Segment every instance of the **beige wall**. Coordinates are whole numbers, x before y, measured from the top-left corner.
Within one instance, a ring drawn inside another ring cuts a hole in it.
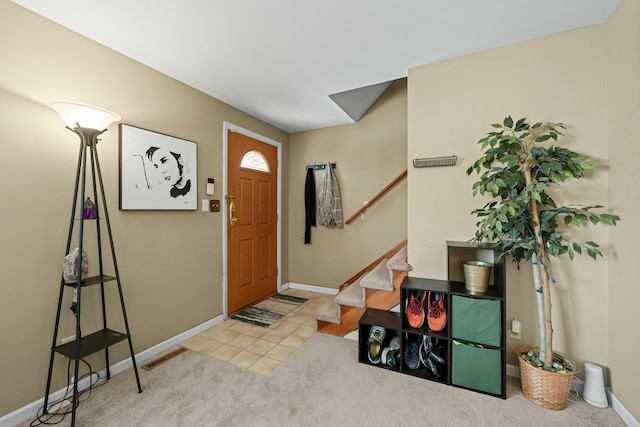
[[[212,177],[222,184],[222,121],[228,121],[259,134],[284,143],[284,160],[288,159],[286,133],[40,17],[8,1],[0,1],[0,142],[4,160],[0,173],[4,184],[0,187],[2,240],[0,248],[0,383],[0,416],[43,397],[44,393],[70,210],[79,140],[45,104],[56,99],[72,100],[100,106],[118,112],[125,123],[197,142],[198,146],[198,199],[205,198],[206,177]],[[126,211],[118,211],[118,128],[114,124],[103,136],[98,148],[121,277],[135,352],[144,350],[222,313],[222,213]],[[83,331],[89,331],[97,323],[91,307],[98,310],[96,290],[88,288],[83,294]],[[59,337],[67,337],[75,332],[73,320],[69,310],[71,294],[66,293]],[[108,293],[110,326],[117,330],[122,324],[113,288]],[[55,362],[53,391],[66,384],[66,363],[59,356]],[[110,351],[112,364],[128,355],[126,345],[117,345]],[[90,358],[95,369],[103,368],[103,356]],[[216,198],[223,199],[220,184],[216,191]],[[286,197],[282,200],[286,217]]]
[[[611,231],[611,248],[609,262],[608,293],[609,307],[608,338],[606,342],[608,349],[608,365],[611,371],[611,385],[616,395],[633,414],[636,420],[640,420],[640,400],[638,396],[640,369],[637,359],[640,344],[631,337],[638,337],[640,289],[637,282],[637,240],[640,235],[640,224],[638,220],[640,209],[640,179],[637,171],[640,158],[640,42],[640,0],[626,0],[607,23],[608,103],[608,136],[610,167],[609,190],[609,205],[621,214],[622,220],[617,228]]]
[[[311,230],[311,245],[304,245],[304,190],[306,165],[330,161],[336,163],[335,173],[340,184],[345,220],[406,169],[406,131],[407,103],[406,80],[402,79],[393,83],[358,123],[297,133],[290,135],[289,190],[290,201],[289,236],[290,261],[289,276],[291,282],[336,288],[406,237],[406,178],[366,211],[364,219],[359,217],[342,229],[330,228],[319,225]],[[316,187],[320,183],[323,170],[315,171]]]
[[[466,240],[473,237],[476,218],[470,215],[471,210],[483,206],[484,200],[472,197],[471,186],[478,176],[466,176],[465,171],[481,153],[477,140],[491,130],[490,125],[511,114],[514,118],[527,117],[535,121],[562,121],[569,126],[566,141],[569,147],[592,157],[599,166],[582,180],[570,183],[556,192],[558,201],[577,204],[600,203],[621,216],[628,232],[600,227],[587,227],[571,234],[577,239],[594,240],[602,245],[605,258],[595,262],[586,256],[571,262],[566,259],[552,261],[552,274],[557,282],[553,287],[554,348],[578,362],[590,362],[615,370],[614,390],[638,419],[637,401],[629,390],[637,387],[638,371],[631,359],[640,349],[640,345],[628,337],[634,333],[623,321],[638,324],[638,312],[630,302],[620,311],[619,303],[639,291],[626,274],[632,264],[621,265],[622,251],[630,256],[637,231],[631,223],[637,216],[637,195],[625,200],[628,190],[610,191],[618,202],[611,205],[609,187],[635,181],[622,170],[631,171],[631,160],[637,156],[638,118],[638,29],[631,24],[638,21],[637,2],[629,7],[635,13],[630,18],[618,10],[611,25],[619,35],[610,42],[607,38],[608,27],[605,23],[413,69],[409,73],[408,154],[423,157],[447,155],[454,150],[459,157],[457,166],[448,168],[409,169],[408,198],[409,261],[415,266],[412,275],[442,279],[446,277],[445,240]],[[537,345],[535,298],[529,264],[518,272],[511,263],[508,271],[507,316],[520,318],[523,330],[522,340],[512,340],[511,346]],[[608,108],[617,98],[608,99],[614,91],[620,99],[631,86],[636,94],[619,107],[623,117],[609,117]],[[614,74],[620,80],[609,93],[607,89]],[[617,176],[610,171],[615,161],[622,166]],[[610,67],[606,64],[611,53],[617,61]],[[513,353],[509,352],[509,364],[516,364]],[[621,269],[620,274],[608,272],[614,266]],[[620,136],[620,142],[614,142],[611,136]],[[636,156],[628,157],[631,148]]]

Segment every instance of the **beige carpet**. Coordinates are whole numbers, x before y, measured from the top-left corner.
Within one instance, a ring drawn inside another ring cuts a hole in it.
[[[77,426],[344,426],[625,426],[623,422],[611,408],[599,409],[582,402],[572,403],[564,411],[553,411],[538,407],[522,396],[518,380],[509,377],[506,400],[480,394],[357,363],[357,341],[316,333],[270,376],[263,376],[197,353],[189,351],[149,371],[140,370],[143,392],[138,395],[131,370],[112,378],[106,385],[95,390],[90,400],[81,404],[77,413]],[[61,424],[70,425],[70,416]]]

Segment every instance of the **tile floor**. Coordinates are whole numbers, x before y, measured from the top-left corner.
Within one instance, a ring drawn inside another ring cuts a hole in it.
[[[227,320],[181,343],[182,347],[225,361],[241,368],[247,369],[265,375],[269,375],[312,335],[316,332],[316,321],[313,316],[314,312],[330,298],[335,296],[294,289],[287,289],[284,294],[307,298],[309,299],[277,322],[267,328],[252,325],[232,319]]]

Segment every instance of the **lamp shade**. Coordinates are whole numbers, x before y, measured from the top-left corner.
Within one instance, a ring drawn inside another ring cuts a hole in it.
[[[48,104],[48,106],[58,113],[68,127],[73,128],[79,127],[100,130],[106,129],[110,124],[121,120],[120,116],[110,111],[101,108],[79,103],[60,101],[56,101]]]

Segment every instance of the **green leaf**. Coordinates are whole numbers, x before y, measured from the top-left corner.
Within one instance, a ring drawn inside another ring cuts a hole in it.
[[[551,169],[558,172],[562,171],[562,165],[558,162],[557,162],[554,161],[549,163]]]
[[[574,242],[573,245],[573,249],[579,254],[583,253],[582,252],[582,248],[579,244]]]
[[[619,219],[618,217],[613,215],[607,214],[602,214],[600,217],[604,223],[605,222],[608,225],[613,225],[615,224],[617,219]]]
[[[549,138],[550,140],[550,136],[549,134],[545,134],[540,136],[535,139],[536,142],[543,142],[548,140]]]
[[[547,150],[543,147],[534,147],[531,149],[531,153],[533,157],[537,159],[541,157],[545,157],[549,154]]]
[[[498,123],[495,123],[491,125],[492,127],[497,128],[501,128],[502,126],[502,125]]]
[[[511,128],[513,127],[513,118],[512,120],[511,116],[507,116],[504,120],[503,125],[504,123],[504,127]]]
[[[536,202],[541,203],[543,203],[542,202],[541,198],[540,193],[536,192],[532,192],[532,197]]]
[[[593,162],[589,161],[585,161],[585,162],[580,163],[580,167],[583,169],[587,170],[588,169],[592,169],[596,166],[595,165]]]
[[[524,129],[528,128],[528,126],[526,123],[526,118],[520,118],[516,123],[515,127],[515,131],[518,132]]]

